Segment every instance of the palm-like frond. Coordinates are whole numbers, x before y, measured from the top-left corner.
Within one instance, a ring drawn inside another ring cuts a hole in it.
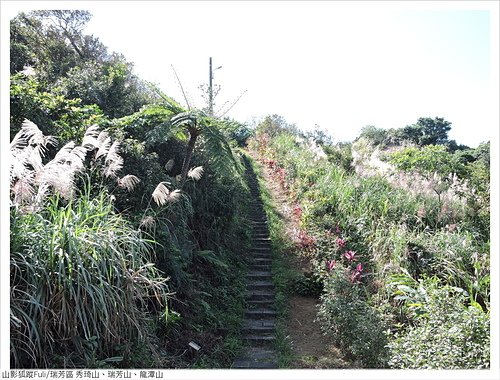
[[[242,173],[243,169],[242,165],[235,155],[231,147],[227,141],[227,139],[220,130],[218,123],[208,123],[204,128],[202,137],[204,148],[208,155],[210,167],[214,169],[215,172],[236,173]]]

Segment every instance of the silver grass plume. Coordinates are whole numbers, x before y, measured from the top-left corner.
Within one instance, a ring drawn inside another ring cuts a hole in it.
[[[111,139],[106,131],[102,131],[98,136],[97,140],[98,146],[97,145],[98,150],[95,158],[97,159],[101,156],[106,156],[108,153],[109,149],[111,145]]]
[[[119,188],[123,188],[130,192],[131,191],[133,190],[136,185],[140,182],[140,179],[134,175],[129,174],[117,180]]]
[[[155,218],[151,216],[147,216],[143,218],[142,219],[140,223],[140,227],[149,228],[154,227],[156,223]]]
[[[203,171],[203,167],[201,166],[197,166],[199,167],[192,168],[188,171],[187,175],[188,177],[193,179],[193,180],[197,181],[202,177]]]
[[[95,124],[87,128],[81,145],[89,150],[92,150],[99,147],[100,144],[98,140],[99,132],[98,128],[100,128]]]
[[[166,186],[165,184],[171,184],[167,182],[160,182],[155,189],[152,194],[153,200],[160,206],[164,205],[167,201],[169,197],[169,190]]]

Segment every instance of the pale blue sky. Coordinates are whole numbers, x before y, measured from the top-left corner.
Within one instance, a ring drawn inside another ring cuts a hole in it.
[[[177,2],[165,1],[143,2],[126,1],[120,2],[41,2],[17,2],[11,13],[24,9],[61,7],[87,9],[94,15],[87,29],[112,50],[122,53],[134,63],[138,75],[159,85],[168,94],[184,104],[183,98],[171,68],[173,64],[193,104],[204,106],[197,86],[208,81],[208,57],[213,57],[215,67],[222,65],[222,69],[215,72],[214,82],[223,86],[217,102],[219,106],[234,100],[246,89],[245,94],[228,115],[244,123],[276,112],[305,130],[317,124],[329,131],[337,141],[353,140],[364,125],[374,125],[381,128],[400,127],[414,123],[420,117],[443,117],[454,124],[449,137],[471,146],[490,139],[498,130],[498,62],[498,33],[491,32],[490,27],[498,28],[498,2],[379,1],[255,2]]]
[[[498,125],[491,118],[491,63],[490,14],[488,10],[457,9],[450,1],[440,7],[416,5],[408,8],[409,2],[371,3],[355,2],[229,3],[187,3],[181,4],[163,3],[144,6],[103,9],[93,2],[91,9],[94,15],[88,29],[113,49],[122,52],[135,63],[138,73],[155,83],[179,101],[184,102],[169,65],[174,65],[194,104],[203,105],[197,86],[207,81],[208,57],[213,56],[215,66],[223,66],[215,75],[215,82],[223,86],[218,105],[236,98],[244,89],[248,91],[228,115],[243,122],[276,112],[305,130],[317,124],[326,129],[338,140],[350,140],[356,137],[363,126],[370,124],[384,128],[406,126],[425,116],[440,116],[454,123],[449,137],[472,146],[490,138],[491,130],[496,131]]]

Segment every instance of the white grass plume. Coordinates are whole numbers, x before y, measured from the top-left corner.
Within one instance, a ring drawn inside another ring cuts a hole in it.
[[[200,179],[201,179],[203,172],[203,167],[201,166],[197,166],[199,167],[192,168],[188,171],[187,175],[188,177],[193,179],[193,180],[197,181]]]
[[[119,188],[123,188],[130,192],[134,189],[136,185],[140,182],[140,179],[134,175],[129,174],[117,180]]]
[[[168,200],[170,191],[169,190],[166,186],[165,184],[170,184],[167,182],[160,182],[155,189],[152,194],[153,200],[160,206],[164,205],[167,201]]]
[[[99,147],[98,134],[99,136],[99,129],[98,125],[94,124],[89,127],[88,127],[86,131],[82,142],[82,146],[90,150],[92,150]]]
[[[181,191],[179,189],[175,189],[169,193],[168,200],[170,203],[174,203],[178,201],[182,195]]]
[[[108,161],[106,165],[103,169],[103,173],[105,177],[117,178],[117,173],[123,168],[123,164],[124,162],[122,157],[121,156],[117,156],[112,160]]]
[[[113,161],[119,158],[120,157],[118,152],[119,152],[120,145],[119,141],[115,140],[110,147],[106,155],[106,156],[105,162]]]
[[[155,226],[156,222],[153,216],[146,216],[141,220],[140,225],[140,227],[150,228]]]

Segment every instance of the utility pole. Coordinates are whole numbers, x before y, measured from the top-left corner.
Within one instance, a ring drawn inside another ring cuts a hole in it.
[[[209,60],[209,115],[212,116],[213,116],[213,98],[212,81],[213,77],[212,66],[212,57],[210,57]]]
[[[213,116],[213,84],[212,82],[214,77],[212,72],[219,69],[223,67],[221,65],[213,70],[212,69],[212,57],[210,57],[209,60],[209,103],[208,107],[210,116]]]

